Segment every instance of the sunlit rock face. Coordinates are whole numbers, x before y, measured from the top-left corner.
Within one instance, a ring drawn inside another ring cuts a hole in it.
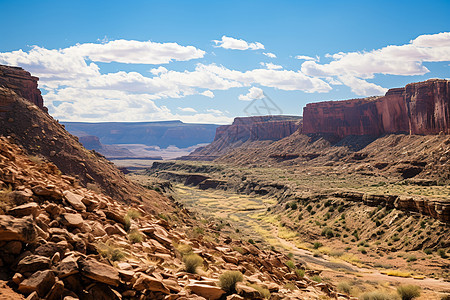
[[[307,104],[304,109],[302,133],[309,134],[315,133],[332,134],[340,138],[352,135],[371,135],[378,136],[388,133],[394,133],[427,134],[450,133],[450,117],[449,113],[450,97],[450,81],[446,80],[433,79],[422,82],[409,84],[403,88],[390,89],[384,97],[374,97],[341,101],[332,101]]]

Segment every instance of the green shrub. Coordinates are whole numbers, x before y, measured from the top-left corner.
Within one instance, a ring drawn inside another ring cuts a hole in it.
[[[311,280],[315,281],[319,283],[323,281],[322,280],[320,276],[316,275],[315,275],[311,277]]]
[[[373,291],[371,292],[367,292],[360,296],[360,300],[397,300],[397,297],[393,295],[384,292],[378,291]]]
[[[295,269],[295,272],[298,277],[303,278],[305,274],[305,270],[303,269]]]
[[[323,244],[319,242],[314,242],[313,246],[315,250],[316,249],[317,249],[323,246]]]
[[[328,227],[325,227],[322,231],[321,235],[326,237],[329,238],[330,238],[334,236],[332,229]]]
[[[340,291],[341,292],[349,295],[351,292],[351,287],[349,283],[347,282],[340,282],[337,286],[338,291]]]
[[[439,249],[438,248],[437,253],[438,255],[443,258],[447,258],[447,255],[445,249],[441,249],[443,248]]]
[[[412,285],[403,285],[396,288],[399,295],[402,300],[411,300],[420,296],[420,289],[418,286]]]
[[[254,240],[252,239],[248,239],[248,242],[251,244],[255,244]]]
[[[423,250],[425,254],[429,255],[432,254],[432,249],[428,248],[427,248]]]
[[[416,256],[412,255],[407,258],[407,262],[412,262],[417,260]]]
[[[126,215],[127,216],[132,219],[137,219],[141,217],[141,213],[137,210],[135,209],[132,209],[128,210],[128,211]]]
[[[120,249],[107,244],[97,244],[97,249],[100,255],[107,259],[108,259],[112,261],[119,261],[125,258],[125,253]]]
[[[290,207],[291,207],[292,210],[297,210],[298,209],[298,205],[295,203],[291,203]]]
[[[242,282],[244,278],[242,273],[238,271],[225,271],[219,278],[219,285],[223,290],[229,294],[231,294],[235,292],[235,287],[238,282]]]
[[[182,244],[178,245],[177,249],[184,258],[185,255],[192,254],[192,247],[189,245],[185,244]]]
[[[196,273],[196,269],[202,265],[203,261],[203,260],[199,255],[195,254],[188,254],[183,257],[183,261],[185,265],[185,271],[189,273],[195,274]]]
[[[260,293],[261,297],[266,298],[264,299],[269,299],[271,295],[269,290],[262,287],[256,284],[250,284],[249,287],[251,287],[258,291]]]
[[[143,235],[137,230],[132,230],[128,235],[128,239],[133,243],[138,243],[142,242],[143,239]]]
[[[287,263],[285,263],[288,268],[290,269],[294,269],[295,267],[295,265],[293,261],[291,260],[287,261],[285,262]]]

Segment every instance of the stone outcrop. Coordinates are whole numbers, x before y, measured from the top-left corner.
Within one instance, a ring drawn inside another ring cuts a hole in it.
[[[307,104],[303,112],[303,124],[301,132],[305,134],[331,134],[338,138],[342,138],[352,135],[367,135],[378,136],[391,133],[428,134],[450,133],[450,80],[431,79],[423,82],[409,84],[403,88],[390,89],[384,97],[374,97],[341,101],[332,101]]]
[[[212,143],[205,147],[198,148],[189,155],[179,158],[183,160],[213,160],[233,149],[238,147],[247,142],[258,141],[276,141],[284,138],[290,135],[299,129],[301,125],[301,117],[289,116],[257,116],[253,117],[236,117],[231,125],[224,125],[217,128],[215,137]]]
[[[38,88],[38,78],[30,75],[30,73],[19,67],[12,67],[8,66],[0,65],[0,86],[2,86],[12,90],[17,94],[22,97],[26,99],[37,106],[41,109],[46,111],[43,104],[43,99],[40,91]]]

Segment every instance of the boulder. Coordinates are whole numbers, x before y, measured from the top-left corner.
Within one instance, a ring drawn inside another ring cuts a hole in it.
[[[73,275],[79,272],[78,268],[78,264],[77,261],[73,255],[65,257],[60,263],[59,263],[57,268],[58,276],[61,280],[71,275]]]
[[[43,256],[35,255],[28,255],[18,262],[17,267],[17,272],[23,273],[34,272],[38,270],[47,269],[50,267],[51,263],[51,259]]]
[[[59,280],[55,282],[55,283],[48,294],[46,298],[46,300],[60,300],[63,294],[64,290],[64,285],[63,281]]]
[[[94,259],[90,258],[79,258],[78,261],[79,268],[82,275],[87,277],[98,282],[99,282],[114,286],[118,286],[119,282],[120,282],[119,273],[116,269],[109,265],[104,264],[99,262]]]
[[[33,242],[36,238],[36,232],[34,223],[31,217],[17,218],[7,215],[0,215],[0,241],[10,241],[15,240],[24,242],[29,243]]]
[[[54,273],[50,270],[46,270],[42,271],[38,271],[34,273],[27,279],[21,282],[18,289],[21,293],[28,294],[36,291],[40,297],[44,297],[49,291],[55,283],[55,277]]]
[[[196,284],[190,284],[185,287],[190,290],[194,293],[207,299],[215,300],[221,298],[224,293],[225,295],[225,291],[218,287],[209,285],[201,284]]]
[[[13,208],[8,211],[8,214],[12,215],[16,217],[22,217],[32,215],[35,219],[39,214],[40,209],[38,204],[34,202],[29,203],[17,206]]]
[[[71,206],[75,209],[79,211],[86,211],[86,207],[84,203],[82,201],[84,197],[84,196],[73,193],[69,191],[63,191],[64,197]]]
[[[139,273],[138,277],[133,286],[133,290],[134,289],[138,291],[147,290],[155,292],[161,292],[165,294],[170,294],[170,290],[163,284],[162,280],[160,280],[150,276],[143,273]]]
[[[81,228],[84,222],[82,216],[78,214],[66,213],[65,212],[62,216],[61,221],[63,224],[70,228]]]

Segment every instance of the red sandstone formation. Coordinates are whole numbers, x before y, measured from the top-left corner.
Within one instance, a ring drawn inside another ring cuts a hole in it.
[[[239,117],[235,118],[233,124],[221,126],[216,130],[216,135],[214,141],[226,138],[230,142],[241,140],[278,140],[290,135],[298,129],[300,125],[300,117],[280,116],[257,116],[255,117]]]
[[[331,134],[341,138],[351,135],[372,135],[377,136],[389,133],[432,134],[437,134],[441,132],[450,133],[450,80],[433,79],[423,82],[408,84],[405,88],[390,89],[384,97],[374,97],[341,101],[332,101],[306,104],[303,114],[303,124],[302,133],[307,134],[316,133]]]
[[[40,91],[38,88],[38,78],[33,76],[28,72],[19,67],[13,67],[0,65],[0,86],[11,89],[20,96],[24,98],[38,106],[42,110],[46,111],[46,110],[43,104],[43,99]]]
[[[187,160],[213,160],[248,141],[262,141],[266,140],[275,141],[287,137],[299,129],[301,125],[301,117],[289,116],[257,116],[253,117],[241,117],[235,118],[233,124],[221,126],[216,129],[216,133],[214,141],[210,144],[204,147],[199,148],[194,151],[188,156],[181,157],[180,159]]]

